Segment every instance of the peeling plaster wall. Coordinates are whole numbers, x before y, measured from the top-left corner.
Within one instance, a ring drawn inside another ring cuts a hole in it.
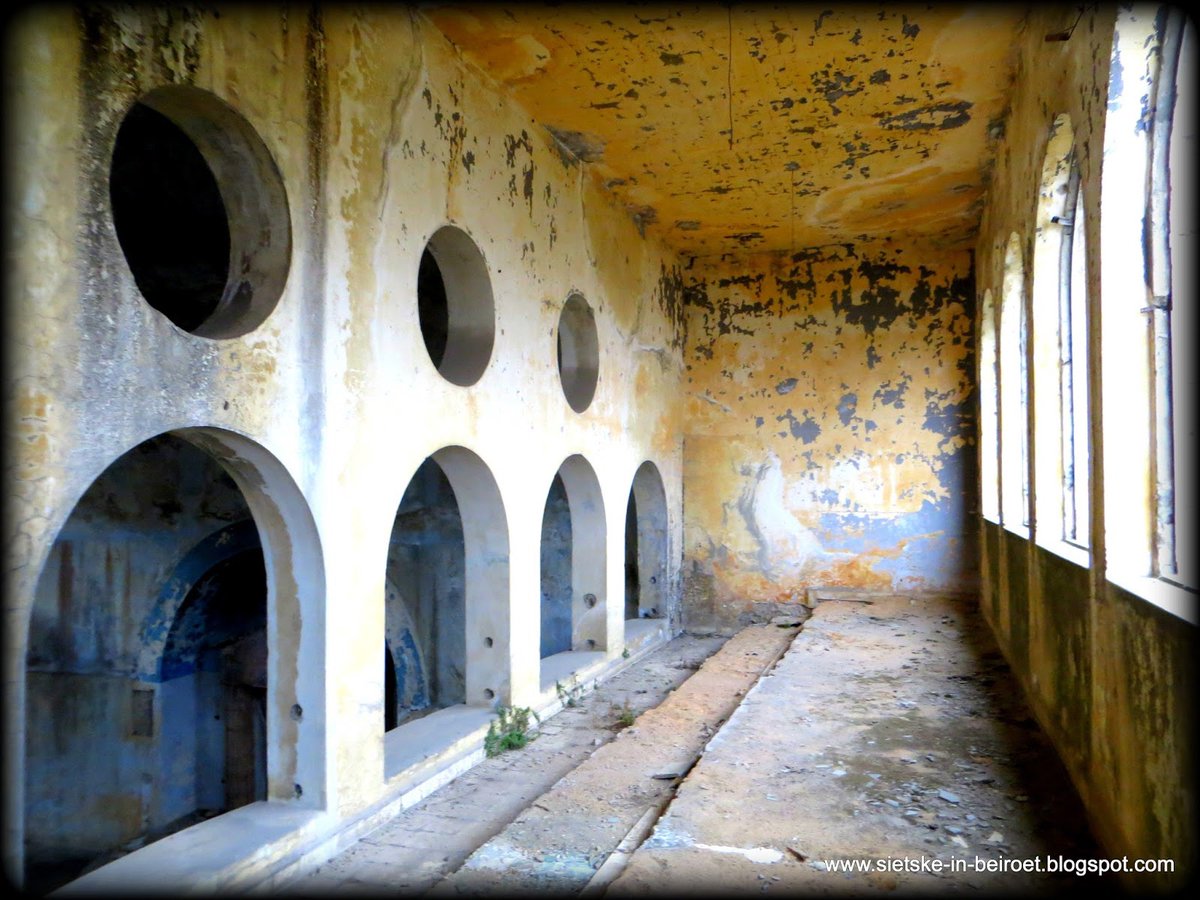
[[[809,587],[846,586],[892,590],[968,590],[976,587],[974,439],[973,283],[971,254],[914,247],[832,245],[780,257],[696,261],[687,272],[687,418],[684,456],[686,612],[690,623],[725,627],[799,603]]]
[[[1102,421],[1092,401],[1090,492],[1092,516],[1090,562],[1081,566],[994,522],[982,522],[982,607],[1039,720],[1054,741],[1088,809],[1093,829],[1113,856],[1174,859],[1175,876],[1146,876],[1135,885],[1184,886],[1196,871],[1195,777],[1194,772],[1195,705],[1187,687],[1195,682],[1195,627],[1105,580],[1105,508],[1104,480],[1130,478],[1128,472],[1104,472]],[[1000,296],[1006,243],[1015,233],[1028,261],[1036,240],[1035,210],[1046,150],[1056,115],[1069,114],[1075,137],[1088,230],[1089,360],[1100,360],[1099,313],[1103,287],[1099,275],[1101,169],[1115,9],[1087,7],[1066,41],[1047,41],[1043,36],[1068,30],[1079,10],[1048,7],[1031,12],[1019,44],[1015,87],[984,210],[977,250],[977,289]],[[1090,367],[1092,397],[1100,396],[1101,365]],[[1122,58],[1125,78],[1132,78],[1145,60]],[[1130,508],[1115,512],[1122,517],[1149,517],[1146,510]],[[1024,295],[1032,296],[1032,267],[1026,265]],[[1143,428],[1131,418],[1115,424],[1118,429]],[[1106,370],[1120,377],[1121,365],[1105,359]],[[1033,455],[1039,448],[1031,425],[1028,438]],[[1133,54],[1157,50],[1135,47]]]
[[[504,509],[486,529],[507,536],[509,585],[485,602],[510,639],[500,702],[538,703],[539,527],[549,478],[570,455],[583,454],[596,472],[606,516],[606,654],[615,665],[623,653],[623,510],[637,466],[652,459],[664,478],[670,521],[666,590],[671,625],[678,628],[681,484],[679,391],[683,337],[681,262],[599,189],[529,116],[497,92],[420,14],[403,9],[233,7],[218,10],[33,8],[9,25],[4,58],[15,126],[7,130],[6,220],[14,265],[7,270],[6,538],[4,860],[10,874],[21,870],[26,638],[35,585],[59,530],[88,486],[122,451],[155,434],[197,426],[207,428],[204,446],[227,456],[264,535],[272,596],[305,600],[272,607],[271,639],[300,653],[272,655],[268,721],[275,758],[264,842],[213,875],[224,885],[265,878],[400,793],[384,776],[382,645],[389,533],[405,489],[422,460],[444,447],[462,446],[480,457],[495,480]],[[125,111],[145,90],[184,83],[213,93],[244,117],[270,151],[287,191],[292,257],[279,304],[262,325],[242,337],[215,341],[182,332],[142,301],[116,239],[108,199],[108,170],[115,134]],[[480,382],[464,389],[442,379],[428,358],[418,326],[417,268],[428,237],[449,221],[470,234],[486,261],[495,300],[496,341]],[[568,407],[558,380],[554,336],[562,305],[573,289],[585,295],[597,318],[600,367],[595,400],[582,415]]]

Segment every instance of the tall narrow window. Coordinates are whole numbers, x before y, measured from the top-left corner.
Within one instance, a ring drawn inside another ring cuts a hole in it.
[[[1035,538],[1039,545],[1079,565],[1087,565],[1089,537],[1088,384],[1087,368],[1088,304],[1084,193],[1080,187],[1085,160],[1080,158],[1070,117],[1059,113],[1049,129],[1037,200],[1032,273],[1032,300],[1033,462]]]
[[[1154,454],[1156,509],[1155,549],[1156,575],[1186,586],[1195,586],[1197,577],[1187,549],[1194,536],[1194,488],[1192,466],[1195,447],[1195,367],[1193,358],[1194,314],[1194,261],[1196,224],[1194,198],[1194,155],[1196,151],[1194,91],[1194,26],[1179,8],[1168,13],[1162,39],[1162,67],[1157,85],[1152,146],[1150,216],[1152,226],[1150,239],[1152,296],[1150,307],[1154,338]]]
[[[1001,463],[1001,522],[1009,530],[1027,537],[1030,523],[1028,425],[1027,328],[1026,323],[1023,257],[1019,237],[1015,233],[1010,236],[1006,250],[1000,314],[999,377]]]
[[[980,470],[982,515],[989,521],[1000,523],[1000,499],[999,460],[1000,446],[995,305],[991,290],[986,290],[983,296],[979,329],[979,373],[978,380],[980,396]]]
[[[1195,375],[1195,99],[1195,29],[1182,10],[1134,4],[1117,10],[1105,124],[1101,179],[1099,249],[1095,261],[1101,272],[1100,352],[1091,363],[1102,367],[1103,496],[1106,580],[1189,622],[1200,623],[1194,553]]]
[[[1061,221],[1063,233],[1060,284],[1059,335],[1062,460],[1062,505],[1063,539],[1081,547],[1087,547],[1089,514],[1088,469],[1087,284],[1085,212],[1078,168],[1073,166],[1068,186],[1067,205],[1069,217]]]

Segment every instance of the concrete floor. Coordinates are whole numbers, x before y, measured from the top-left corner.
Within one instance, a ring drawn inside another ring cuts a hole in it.
[[[484,762],[293,886],[290,893],[469,894],[527,892],[636,894],[678,890],[692,893],[934,893],[968,891],[1024,894],[1115,887],[1092,876],[995,871],[1018,860],[1100,858],[1066,774],[1022,702],[1019,690],[973,606],[951,598],[876,597],[822,602],[798,634],[797,629],[754,625],[731,639],[677,690],[670,690],[721,642],[689,636],[674,641],[549,721],[531,745]],[[607,746],[628,702],[635,715],[657,703]],[[868,860],[872,872],[835,872],[839,860]]]
[[[683,635],[652,652],[587,694],[577,693],[566,699],[570,705],[538,727],[536,738],[524,748],[487,759],[405,811],[308,876],[287,886],[282,893],[294,895],[422,893],[459,868],[468,856],[511,823],[556,782],[587,760],[598,747],[615,738],[624,716],[637,715],[657,705],[726,642],[724,637]]]

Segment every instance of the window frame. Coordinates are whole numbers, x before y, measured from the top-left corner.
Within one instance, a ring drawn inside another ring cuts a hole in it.
[[[1033,340],[1031,369],[1033,393],[1034,540],[1041,547],[1082,567],[1090,566],[1090,515],[1077,516],[1079,498],[1087,496],[1091,481],[1086,452],[1082,454],[1083,466],[1078,466],[1076,447],[1080,440],[1087,447],[1089,420],[1086,341],[1088,329],[1086,267],[1083,272],[1083,291],[1075,282],[1073,261],[1087,263],[1076,242],[1074,217],[1081,194],[1082,173],[1072,120],[1064,113],[1055,116],[1047,138],[1037,196],[1032,299]],[[1083,347],[1082,366],[1072,352]],[[1082,233],[1087,221],[1080,220],[1078,231]],[[1072,312],[1077,320],[1072,326]]]
[[[999,357],[998,350],[997,305],[991,289],[986,289],[980,302],[978,383],[979,393],[979,464],[981,516],[986,520],[996,524],[1001,524],[1000,449]]]
[[[999,312],[998,349],[998,391],[999,399],[1001,523],[1006,530],[1026,539],[1031,535],[1028,349],[1028,330],[1024,257],[1019,236],[1014,231],[1007,241]]]
[[[1137,5],[1119,9],[1112,44],[1114,78],[1110,80],[1101,177],[1101,224],[1097,258],[1104,288],[1101,298],[1100,347],[1102,438],[1103,491],[1104,579],[1192,624],[1200,624],[1200,604],[1194,582],[1186,585],[1174,575],[1165,548],[1164,526],[1173,529],[1177,542],[1181,537],[1173,511],[1185,509],[1190,527],[1190,495],[1178,504],[1172,489],[1163,492],[1163,477],[1171,472],[1175,459],[1194,459],[1194,424],[1183,448],[1178,440],[1174,417],[1191,409],[1192,403],[1170,403],[1179,393],[1171,383],[1170,358],[1182,361],[1195,352],[1193,335],[1170,322],[1170,298],[1193,297],[1194,279],[1186,286],[1170,285],[1172,256],[1190,268],[1195,248],[1172,247],[1169,222],[1171,191],[1169,141],[1174,128],[1174,96],[1182,41],[1172,39],[1172,32],[1181,35],[1187,20],[1179,11]],[[1185,62],[1194,67],[1194,49]],[[1178,488],[1171,477],[1167,488]],[[1194,166],[1186,154],[1181,161]]]
[[[1061,223],[1062,233],[1059,285],[1060,426],[1062,469],[1062,540],[1084,551],[1090,547],[1090,474],[1088,467],[1090,444],[1089,433],[1090,421],[1088,395],[1088,268],[1084,195],[1078,161],[1072,163],[1065,200],[1066,220]]]

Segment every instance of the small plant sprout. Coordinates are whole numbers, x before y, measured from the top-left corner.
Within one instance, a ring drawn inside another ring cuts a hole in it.
[[[584,687],[573,679],[570,687],[564,687],[560,681],[555,682],[556,695],[564,707],[572,708],[577,706],[582,697]]]
[[[484,740],[484,749],[488,758],[494,757],[507,750],[518,749],[527,745],[532,738],[529,732],[531,718],[540,724],[540,717],[528,707],[506,707],[502,706],[497,709],[497,718],[491,722]]]
[[[614,708],[617,713],[616,724],[619,728],[625,728],[633,725],[636,718],[636,714],[631,708],[627,698],[621,708]]]

